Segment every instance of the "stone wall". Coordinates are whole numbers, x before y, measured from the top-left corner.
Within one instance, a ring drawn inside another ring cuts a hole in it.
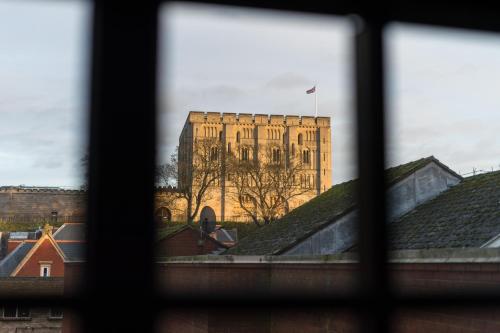
[[[37,222],[41,218],[50,218],[53,212],[57,212],[58,218],[67,219],[71,217],[77,222],[81,222],[85,214],[86,193],[84,191],[72,190],[37,190],[18,188],[0,189],[0,219],[6,220],[10,222]],[[66,220],[63,222],[72,222]]]
[[[38,223],[53,222],[52,212],[57,212],[57,221],[62,223],[69,222],[85,222],[86,204],[86,192],[78,190],[48,189],[28,189],[22,188],[11,187],[7,188],[0,188],[0,221],[20,223]],[[175,188],[167,187],[158,187],[155,198],[155,207],[166,207],[171,213],[171,221],[186,221],[186,200],[177,198],[175,194]]]
[[[62,332],[62,318],[50,318],[50,308],[30,308],[30,317],[25,320],[19,319],[5,319],[0,317],[0,333],[58,333]]]

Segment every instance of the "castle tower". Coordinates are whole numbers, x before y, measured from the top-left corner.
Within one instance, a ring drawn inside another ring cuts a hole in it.
[[[276,115],[222,113],[190,111],[179,139],[178,159],[185,165],[193,165],[193,150],[196,139],[212,138],[219,141],[224,153],[234,151],[242,146],[251,148],[237,154],[244,154],[245,158],[258,158],[257,153],[266,147],[278,144],[285,148],[283,152],[277,152],[287,159],[290,155],[301,157],[305,170],[302,182],[313,189],[310,194],[298,196],[291,205],[290,209],[297,207],[330,188],[332,184],[331,147],[331,130],[329,117],[290,116]],[[203,206],[211,213],[215,214],[217,221],[240,221],[245,220],[236,202],[227,195],[229,184],[227,178],[222,178]],[[179,170],[179,186],[182,187],[185,182],[189,182],[189,171],[185,169]]]

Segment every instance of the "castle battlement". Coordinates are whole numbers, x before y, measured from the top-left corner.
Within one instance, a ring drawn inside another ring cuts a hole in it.
[[[188,121],[192,123],[206,123],[229,124],[244,124],[267,125],[303,126],[324,127],[330,127],[330,117],[297,116],[275,115],[260,114],[240,113],[224,113],[214,112],[190,111],[188,117]]]
[[[86,191],[83,189],[66,189],[58,187],[49,187],[27,186],[0,186],[0,193],[65,193],[63,194],[70,193],[83,193]]]

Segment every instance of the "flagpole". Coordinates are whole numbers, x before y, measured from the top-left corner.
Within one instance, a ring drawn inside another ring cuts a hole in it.
[[[316,85],[315,88],[315,94],[314,92],[315,98],[315,117],[319,116],[318,115],[318,105],[317,100],[318,90]]]

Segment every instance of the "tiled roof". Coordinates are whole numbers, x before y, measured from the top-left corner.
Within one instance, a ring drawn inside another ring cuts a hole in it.
[[[0,277],[8,277],[16,268],[30,250],[32,249],[36,242],[24,242],[18,246],[1,261],[0,262]]]
[[[84,241],[86,234],[86,225],[83,223],[64,223],[53,235],[54,240],[73,240]]]
[[[85,258],[85,243],[83,242],[57,242],[58,245],[64,253],[66,257],[67,260],[72,261],[83,261]]]
[[[294,244],[321,229],[327,225],[334,222],[341,216],[352,210],[356,204],[355,194],[356,195],[357,180],[354,180],[336,185],[331,188],[317,197],[298,207],[282,218],[270,224],[257,229],[244,238],[234,247],[225,252],[229,254],[241,254],[262,255],[279,254]],[[441,166],[445,166],[432,156],[385,170],[388,184],[391,185],[401,180],[421,168],[432,162],[438,163]]]
[[[390,224],[389,235],[392,249],[458,248],[473,247],[480,247],[494,237],[500,234],[500,171],[496,171],[466,178],[460,183],[433,199],[419,206],[407,214]]]

